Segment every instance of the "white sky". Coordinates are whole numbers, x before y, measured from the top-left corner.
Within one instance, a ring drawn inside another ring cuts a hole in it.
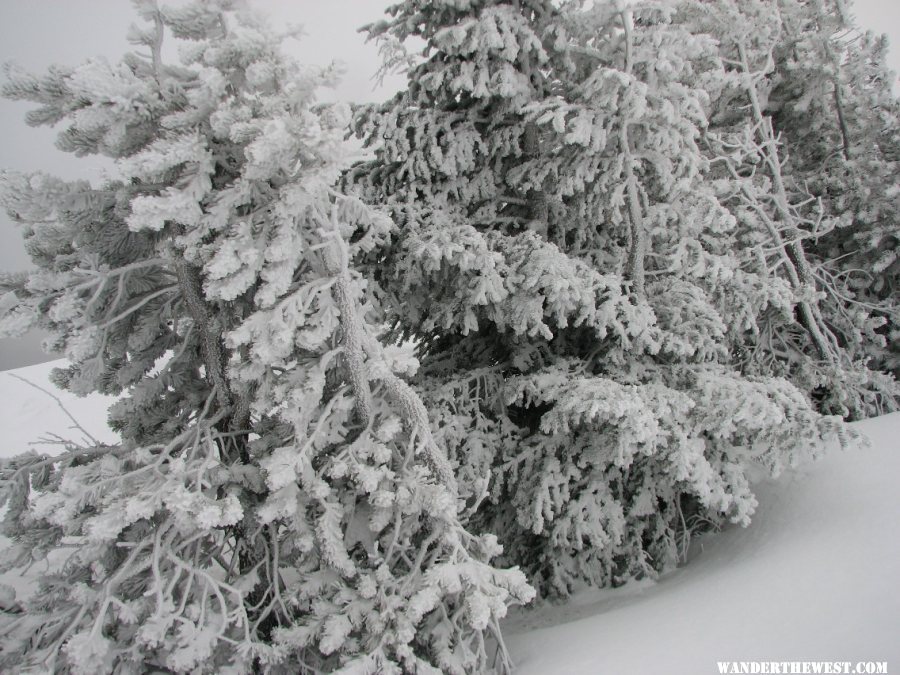
[[[115,62],[124,52],[134,48],[125,41],[126,27],[136,19],[128,0],[0,0],[0,63],[13,62],[32,72],[41,72],[54,63],[73,65],[100,54]],[[336,59],[346,64],[346,75],[333,97],[343,100],[381,100],[402,86],[402,78],[394,77],[376,89],[373,77],[378,69],[379,58],[375,44],[367,43],[357,27],[380,18],[385,7],[393,3],[387,0],[251,0],[251,4],[270,15],[276,25],[286,23],[303,25],[306,34],[299,41],[290,43],[289,50],[303,63],[326,65]],[[101,178],[105,161],[97,158],[76,158],[56,150],[53,144],[56,132],[44,127],[36,129],[25,126],[23,119],[31,105],[0,99],[0,167],[25,171],[42,170],[67,178]],[[895,48],[891,56],[892,68],[900,74],[900,0],[855,0],[854,12],[863,27],[888,34]],[[17,229],[0,212],[0,270],[11,271],[27,269],[28,263]],[[23,346],[0,339],[0,369],[10,367]]]

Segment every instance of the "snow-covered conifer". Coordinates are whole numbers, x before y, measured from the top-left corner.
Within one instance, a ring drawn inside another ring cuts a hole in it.
[[[853,272],[841,272],[843,252],[834,245],[840,241],[868,241],[872,247],[849,244],[851,258],[862,250],[881,253],[882,263],[888,260],[897,242],[885,232],[884,215],[867,223],[855,222],[851,205],[864,190],[851,176],[861,174],[851,154],[850,107],[844,102],[875,94],[894,100],[884,86],[864,79],[857,85],[844,82],[842,59],[832,35],[836,21],[849,21],[842,3],[835,4],[830,14],[823,3],[722,2],[706,4],[685,3],[685,14],[704,17],[692,25],[718,36],[725,83],[713,105],[713,122],[706,139],[716,180],[723,181],[722,201],[737,218],[735,253],[744,267],[768,281],[770,289],[780,283],[788,285],[787,306],[760,306],[755,319],[737,327],[744,335],[734,334],[744,372],[786,376],[814,399],[821,410],[855,418],[895,408],[898,390],[892,376],[883,373],[886,317],[897,316],[891,303],[853,289]],[[891,286],[873,266],[872,272],[860,271],[858,276],[869,279],[859,288]],[[878,148],[867,153],[874,158],[873,180],[887,168]],[[892,190],[872,185],[882,212]],[[880,126],[890,127],[890,115],[876,115]],[[876,284],[870,274],[880,275]]]
[[[3,559],[5,570],[45,559],[37,592],[2,613],[0,664],[72,672],[139,672],[148,668],[179,672],[427,672],[472,673],[509,667],[497,626],[507,607],[534,595],[521,572],[490,566],[501,549],[491,534],[473,535],[460,524],[457,482],[443,446],[435,442],[423,402],[405,380],[419,365],[407,350],[383,347],[372,327],[380,311],[365,279],[355,270],[358,259],[388,241],[392,220],[335,185],[347,161],[343,141],[349,107],[316,103],[315,90],[333,80],[330,69],[302,69],[280,52],[281,36],[233,0],[196,1],[168,8],[143,0],[135,3],[144,24],[129,35],[144,50],[114,64],[99,60],[37,76],[11,71],[5,94],[41,105],[28,117],[31,124],[65,124],[57,144],[78,155],[102,154],[115,160],[120,177],[100,187],[39,175],[3,174],[3,204],[23,227],[37,271],[24,277],[5,277],[3,331],[9,334],[36,324],[48,329],[73,366],[54,374],[58,384],[76,393],[98,391],[122,396],[110,411],[110,423],[123,436],[120,445],[71,448],[56,458],[25,455],[2,464],[2,490],[8,509],[2,531],[16,543]],[[178,39],[181,64],[165,64],[161,49],[166,32]]]
[[[885,68],[886,38],[859,31],[852,20],[852,7],[840,0],[786,3],[781,10],[785,36],[774,61],[778,84],[768,97],[768,106],[785,148],[785,164],[793,182],[804,185],[832,226],[807,243],[818,262],[817,277],[827,293],[823,308],[842,346],[858,359],[870,358],[873,368],[898,373],[900,342],[897,287],[900,272],[897,175],[900,148],[900,108],[890,84],[897,77]],[[879,396],[870,410],[891,409],[890,396]]]
[[[564,593],[581,581],[604,585],[655,573],[676,563],[691,529],[724,519],[747,523],[756,504],[746,475],[751,462],[760,461],[775,472],[822,446],[824,436],[845,434],[838,418],[821,417],[804,391],[775,372],[746,373],[738,357],[759,310],[779,310],[792,323],[798,292],[788,282],[747,265],[727,180],[720,180],[706,138],[715,106],[733,91],[716,32],[702,29],[671,3],[590,3],[478,1],[398,4],[389,10],[392,18],[369,29],[397,52],[410,35],[425,41],[421,54],[407,58],[409,87],[387,103],[362,112],[356,126],[375,148],[376,160],[357,167],[350,177],[369,197],[392,209],[399,226],[370,259],[371,274],[400,331],[416,338],[423,363],[417,382],[432,405],[434,434],[455,462],[474,526],[500,534],[509,560],[522,564],[545,592]]]

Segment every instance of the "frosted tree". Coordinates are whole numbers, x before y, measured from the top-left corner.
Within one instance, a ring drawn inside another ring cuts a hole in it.
[[[712,160],[730,182],[732,193],[722,201],[737,215],[739,242],[747,268],[788,285],[789,310],[765,311],[759,320],[750,323],[752,338],[743,326],[745,343],[740,350],[745,371],[787,376],[816,400],[821,409],[856,418],[896,406],[897,389],[893,379],[867,366],[867,344],[884,345],[886,339],[877,331],[894,312],[888,303],[879,305],[855,298],[855,292],[847,286],[847,277],[822,257],[830,234],[849,227],[863,240],[865,228],[853,227],[851,211],[836,205],[853,199],[858,187],[845,181],[825,188],[811,173],[821,174],[821,161],[803,153],[822,154],[822,144],[836,140],[833,151],[843,157],[849,136],[825,130],[842,127],[847,132],[843,84],[838,81],[841,65],[826,27],[830,18],[821,2],[802,6],[788,2],[781,12],[778,2],[730,3],[692,6],[691,11],[708,17],[698,25],[721,36],[720,42],[727,83],[715,105],[714,126],[707,138]],[[802,74],[805,92],[793,85],[797,61],[785,65],[785,76],[776,78],[779,53],[804,61],[806,71],[819,68],[819,77]],[[809,120],[799,125],[819,137],[818,144],[797,139],[797,146],[781,141],[797,124],[791,115],[810,109]],[[810,22],[824,26],[802,39],[790,30],[802,24],[808,32]],[[877,247],[891,244],[881,233],[868,238]],[[838,172],[846,174],[846,156]]]
[[[144,23],[129,35],[142,49],[114,65],[98,59],[76,67],[55,67],[40,77],[10,70],[4,93],[40,105],[27,117],[30,124],[65,124],[57,145],[78,155],[100,154],[114,159],[120,177],[97,188],[44,175],[3,174],[3,204],[23,228],[37,271],[22,277],[3,277],[6,335],[40,324],[73,365],[54,374],[56,383],[76,393],[98,391],[122,396],[110,411],[110,423],[123,437],[119,445],[69,448],[60,456],[24,455],[2,463],[0,485],[7,510],[2,531],[15,542],[1,563],[7,571],[41,560],[46,568],[33,595],[6,606],[0,619],[1,664],[38,671],[141,672],[148,668],[179,672],[483,672],[510,668],[497,624],[509,604],[526,602],[534,595],[521,572],[490,566],[501,549],[491,534],[472,535],[460,522],[457,482],[444,448],[434,440],[424,404],[405,380],[419,365],[407,350],[383,346],[372,327],[382,320],[378,296],[356,270],[357,262],[389,239],[394,224],[335,183],[347,162],[343,139],[349,109],[315,102],[315,90],[334,81],[330,70],[300,68],[279,51],[284,38],[232,0],[159,7],[154,0],[138,0],[135,6]],[[180,65],[163,62],[163,39],[168,32],[178,40]]]
[[[659,3],[481,2],[401,3],[388,10],[392,18],[370,28],[396,63],[408,67],[409,88],[385,104],[362,112],[356,126],[376,151],[375,161],[356,167],[349,177],[366,195],[392,209],[399,226],[368,260],[380,294],[400,333],[415,336],[423,363],[417,382],[433,410],[434,435],[455,462],[473,526],[500,534],[508,558],[524,566],[544,592],[565,594],[577,583],[621,583],[636,576],[651,576],[677,563],[692,529],[725,519],[747,523],[756,504],[745,473],[751,460],[760,461],[776,471],[821,447],[823,436],[846,433],[837,418],[821,417],[803,392],[775,373],[744,373],[733,354],[746,338],[729,327],[754,313],[754,301],[792,313],[791,287],[778,279],[746,270],[738,250],[740,226],[728,202],[728,181],[716,181],[704,141],[714,104],[727,94],[729,82],[714,33],[696,29],[673,7]],[[412,35],[426,42],[421,54],[406,55],[400,46]]]
[[[898,333],[897,278],[899,269],[896,180],[900,110],[890,85],[896,76],[885,67],[886,38],[859,31],[852,18],[852,7],[842,1],[791,3],[782,8],[785,37],[773,63],[780,82],[767,99],[775,127],[782,135],[789,174],[812,194],[834,227],[808,244],[820,262],[817,274],[828,294],[825,310],[842,346],[861,359],[869,357],[875,367],[897,372]]]

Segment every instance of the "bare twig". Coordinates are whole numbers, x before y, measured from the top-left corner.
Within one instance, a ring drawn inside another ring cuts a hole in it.
[[[82,433],[89,441],[98,446],[104,445],[84,428],[65,406],[60,398],[44,388],[36,384],[21,376],[11,373],[7,373],[7,375],[21,381],[30,386],[40,391],[54,400],[63,412],[72,422],[74,428]]]

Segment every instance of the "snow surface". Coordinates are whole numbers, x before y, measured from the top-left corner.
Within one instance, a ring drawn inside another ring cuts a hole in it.
[[[900,670],[900,412],[857,424],[873,443],[869,448],[847,451],[834,450],[817,463],[756,486],[760,505],[751,525],[708,536],[693,544],[696,555],[689,564],[654,583],[640,583],[613,590],[580,593],[565,604],[517,612],[506,624],[506,641],[521,675],[567,674],[648,675],[693,675],[719,672],[715,662],[745,660],[888,661],[888,673]]]
[[[873,443],[869,448],[843,452],[834,450],[823,460],[756,487],[760,505],[751,526],[704,537],[692,546],[692,562],[655,583],[641,582],[618,589],[580,592],[565,603],[518,611],[505,622],[506,641],[521,675],[575,674],[638,675],[693,675],[718,672],[716,662],[746,660],[888,661],[890,673],[900,667],[900,417],[899,413],[858,423]],[[4,429],[0,455],[17,455],[49,432],[78,441],[82,435],[52,398],[12,376],[21,376],[57,395],[82,426],[97,439],[112,443],[116,438],[104,422],[110,398],[97,395],[81,398],[59,391],[46,380],[52,368],[64,364],[63,360],[0,372],[0,428]],[[53,452],[56,446],[38,443],[34,449]]]

